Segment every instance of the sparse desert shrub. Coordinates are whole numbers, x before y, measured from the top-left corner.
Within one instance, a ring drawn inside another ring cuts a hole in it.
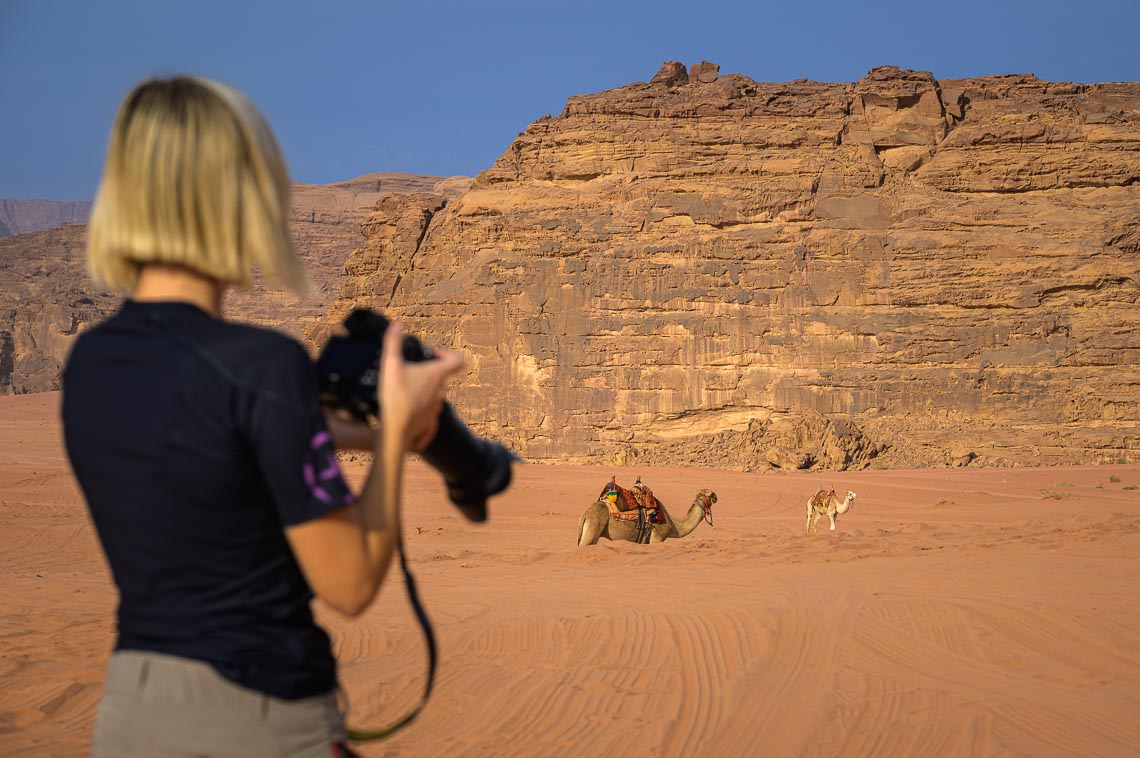
[[[1138,489],[1138,485],[1128,485],[1124,487],[1123,486],[1123,490],[1134,490]]]
[[[1060,500],[1065,497],[1062,493],[1055,491],[1050,491],[1052,492],[1047,492],[1043,495],[1043,499],[1051,499]]]
[[[1121,480],[1119,476],[1114,475],[1110,475],[1109,479],[1110,483],[1119,483]]]
[[[1116,461],[1116,464],[1121,465],[1123,465],[1127,463],[1126,459],[1123,457],[1118,457]]]
[[[1067,482],[1061,482],[1056,486],[1061,487],[1074,487],[1075,485],[1071,483]]]

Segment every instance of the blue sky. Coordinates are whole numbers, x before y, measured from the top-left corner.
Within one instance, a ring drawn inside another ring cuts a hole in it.
[[[1129,0],[960,0],[955,3],[908,1],[714,2],[659,0],[652,2],[445,0],[410,2],[280,2],[123,0],[0,0],[0,197],[90,199],[95,193],[111,120],[119,99],[135,82],[148,76],[187,72],[216,78],[242,89],[267,115],[281,142],[295,179],[322,184],[376,170],[470,176],[491,165],[522,129],[545,113],[559,114],[568,96],[649,80],[664,60],[718,62],[723,73],[740,73],[762,82],[803,78],[852,82],[874,66],[890,64],[931,71],[939,78],[1031,72],[1045,79],[1087,82],[1140,80],[1140,2]]]

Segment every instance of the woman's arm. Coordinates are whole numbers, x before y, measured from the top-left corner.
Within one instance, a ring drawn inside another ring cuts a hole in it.
[[[438,350],[436,359],[421,363],[404,363],[399,347],[404,335],[395,324],[386,332],[380,384],[381,430],[375,437],[375,458],[363,489],[355,504],[285,530],[287,537],[314,594],[337,610],[351,616],[359,615],[374,599],[390,565],[398,535],[403,461],[406,451],[424,448],[435,435],[444,398],[446,379],[462,367],[462,359],[452,351]]]

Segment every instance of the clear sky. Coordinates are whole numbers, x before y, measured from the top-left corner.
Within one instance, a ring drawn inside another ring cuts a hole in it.
[[[1140,80],[1140,0],[897,0],[717,1],[427,0],[400,2],[194,0],[0,0],[0,197],[78,200],[93,198],[114,108],[131,85],[148,76],[186,72],[217,78],[242,90],[266,113],[281,142],[295,179],[315,183],[339,181],[376,170],[470,176],[491,165],[522,129],[545,113],[559,114],[569,96],[648,80],[665,60],[718,62],[722,73],[740,73],[762,82],[792,80],[853,81],[878,64],[932,71],[939,78],[1030,72],[1046,79],[1084,82]]]

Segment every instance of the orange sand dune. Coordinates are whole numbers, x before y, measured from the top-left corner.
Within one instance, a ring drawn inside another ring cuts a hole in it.
[[[889,471],[848,474],[754,475],[695,469],[628,470],[579,467],[520,467],[513,490],[495,501],[488,525],[470,526],[447,504],[434,472],[416,463],[409,469],[406,526],[411,561],[439,635],[442,657],[435,695],[418,722],[391,740],[362,748],[366,755],[563,756],[626,755],[1134,755],[1140,732],[1140,489],[1140,465],[1043,469]],[[56,394],[0,398],[0,589],[6,611],[0,638],[0,754],[53,756],[84,755],[113,631],[114,591],[60,447]],[[332,629],[355,724],[385,724],[417,700],[424,671],[424,651],[398,579],[386,587],[379,602],[357,622],[321,614]],[[716,526],[658,546],[605,543],[584,550],[574,547],[578,517],[612,473],[628,484],[638,472],[673,511],[683,511],[701,485],[717,490]],[[834,532],[804,537],[805,501],[819,483],[856,491],[859,499]]]

